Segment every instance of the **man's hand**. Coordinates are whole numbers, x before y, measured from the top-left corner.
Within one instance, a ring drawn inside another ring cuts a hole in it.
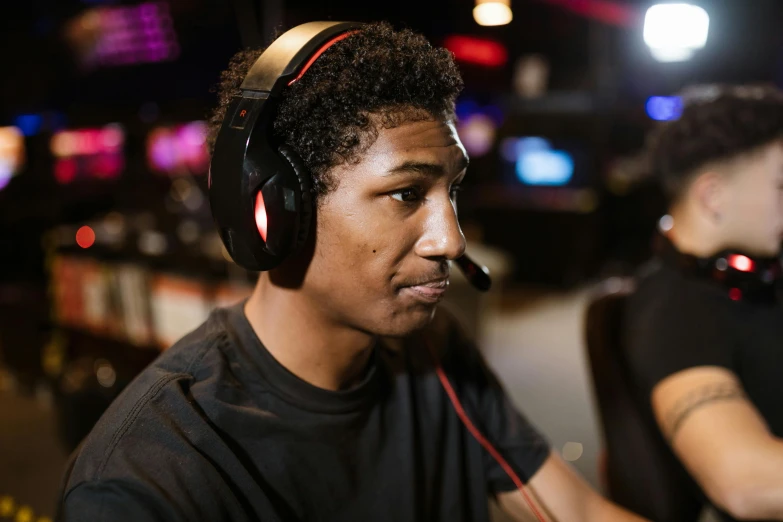
[[[716,367],[695,367],[673,374],[659,383],[652,391],[652,406],[662,431],[677,455],[711,500],[737,519],[783,520],[783,441],[770,433],[762,417],[746,397],[741,384],[735,374],[724,368]]]
[[[643,519],[617,506],[598,494],[557,455],[552,453],[541,468],[530,480],[526,489],[537,508],[548,522],[643,522]],[[519,490],[497,495],[501,508],[517,522],[538,522]]]

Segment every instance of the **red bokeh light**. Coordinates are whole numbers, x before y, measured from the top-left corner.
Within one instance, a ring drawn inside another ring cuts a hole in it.
[[[469,36],[453,35],[447,37],[444,41],[444,46],[453,53],[456,60],[468,63],[490,67],[502,67],[507,61],[508,57],[508,53],[505,47],[500,42],[488,39],[477,38]]]
[[[734,255],[730,255],[728,259],[728,264],[733,268],[739,271],[746,272],[753,272],[755,267],[753,261],[749,258],[743,255],[736,254]]]
[[[633,27],[638,24],[641,17],[640,10],[633,6],[613,0],[544,0],[551,4],[557,5],[579,15],[608,24],[623,27]]]
[[[55,164],[54,171],[56,181],[61,184],[67,184],[75,179],[77,171],[77,165],[75,160],[70,158],[65,159],[58,159]]]
[[[88,226],[83,226],[79,228],[76,234],[76,241],[79,246],[84,249],[90,248],[94,244],[95,240],[95,234],[92,228]]]

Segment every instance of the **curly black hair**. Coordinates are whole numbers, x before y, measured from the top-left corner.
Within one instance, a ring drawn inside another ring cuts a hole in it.
[[[707,96],[686,101],[681,117],[677,120],[666,123],[649,134],[647,147],[649,165],[653,175],[657,176],[671,201],[678,200],[698,169],[714,162],[736,158],[783,137],[783,92],[772,86],[761,85],[757,86],[716,86],[699,90]]]
[[[386,22],[368,24],[359,31],[336,43],[320,56],[301,79],[285,90],[273,125],[275,137],[295,150],[313,175],[313,191],[316,197],[326,194],[337,185],[330,175],[331,168],[340,164],[358,161],[359,157],[376,139],[379,128],[391,128],[408,121],[418,121],[434,117],[454,118],[454,101],[462,89],[463,83],[450,51],[433,47],[424,37],[409,30],[396,31]],[[209,119],[208,144],[211,152],[231,99],[240,93],[239,86],[262,50],[245,49],[236,54],[230,61],[228,69],[222,73],[218,89],[218,104]]]

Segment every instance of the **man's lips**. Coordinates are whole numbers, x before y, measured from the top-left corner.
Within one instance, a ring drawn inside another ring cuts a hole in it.
[[[420,300],[428,302],[437,302],[441,300],[449,285],[449,280],[447,276],[443,278],[435,279],[402,287],[401,291],[409,293]]]

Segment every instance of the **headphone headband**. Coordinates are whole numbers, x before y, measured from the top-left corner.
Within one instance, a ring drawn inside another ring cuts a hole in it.
[[[273,96],[277,96],[283,88],[296,78],[300,69],[307,60],[319,56],[318,51],[328,43],[336,36],[360,29],[362,24],[354,22],[310,22],[298,26],[291,29],[275,40],[261,55],[251,68],[240,87],[244,91],[266,92]],[[302,72],[310,66],[309,62]]]

